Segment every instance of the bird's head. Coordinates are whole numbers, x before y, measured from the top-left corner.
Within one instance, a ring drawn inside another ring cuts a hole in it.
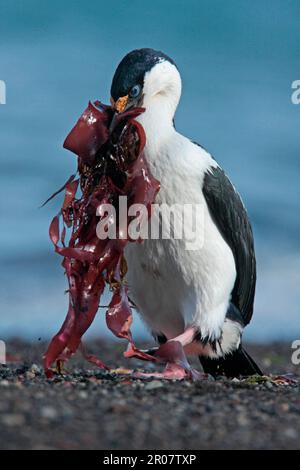
[[[177,68],[173,60],[163,53],[152,49],[145,48],[132,51],[125,56],[120,63],[117,68],[112,81],[111,90],[111,102],[113,106],[119,113],[137,106],[145,108],[145,112],[140,118],[147,135],[147,131],[154,128],[158,123],[164,127],[172,124],[174,116],[181,94],[181,79]]]

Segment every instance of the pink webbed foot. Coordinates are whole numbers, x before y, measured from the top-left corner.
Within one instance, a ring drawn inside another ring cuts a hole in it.
[[[133,378],[138,378],[142,379],[153,378],[172,380],[181,380],[188,379],[193,381],[207,379],[211,376],[201,373],[191,367],[187,359],[184,349],[185,347],[193,342],[196,332],[193,327],[189,327],[181,335],[169,340],[157,348],[153,348],[150,350],[144,351],[138,350],[131,342],[124,356],[130,358],[134,357],[145,360],[160,363],[167,364],[165,370],[162,372],[152,372],[148,373],[144,372],[135,372],[132,374]]]
[[[168,363],[165,368],[163,372],[152,372],[148,373],[140,372],[134,372],[132,376],[139,379],[150,379],[175,380],[189,380],[196,381],[200,380],[207,379],[207,374],[203,374],[192,368],[186,369],[179,365],[175,363]]]
[[[180,380],[187,379],[188,377],[187,371],[185,369],[178,365],[173,363],[169,363],[166,367],[163,372],[151,372],[147,373],[143,372],[134,372],[133,375],[134,378],[145,379],[155,379]]]
[[[199,372],[191,367],[187,359],[181,342],[176,340],[171,340],[160,346],[153,354],[155,361],[168,364],[163,372],[156,372],[146,373],[140,372],[134,373],[134,378],[154,378],[172,380],[179,380],[188,379],[193,381],[206,379],[208,376]]]

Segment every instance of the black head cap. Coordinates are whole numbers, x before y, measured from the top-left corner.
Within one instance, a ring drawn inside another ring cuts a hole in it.
[[[111,87],[111,95],[114,100],[116,100],[120,97],[127,95],[133,86],[137,85],[143,86],[145,73],[152,69],[154,65],[162,60],[166,60],[176,66],[173,60],[161,51],[157,51],[149,48],[140,49],[134,50],[126,55],[119,64],[114,75]]]

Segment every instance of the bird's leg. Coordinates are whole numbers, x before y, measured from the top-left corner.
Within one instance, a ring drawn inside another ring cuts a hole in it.
[[[188,362],[186,355],[184,351],[184,347],[193,342],[196,332],[195,328],[189,327],[181,335],[169,340],[158,348],[153,355],[158,362],[166,363],[165,371],[161,372],[145,373],[138,372],[134,374],[135,377],[140,378],[150,378],[173,379],[187,379],[197,380],[202,379],[204,375],[193,369]]]
[[[64,375],[65,373],[64,360],[58,359],[56,363],[56,371],[58,375]]]

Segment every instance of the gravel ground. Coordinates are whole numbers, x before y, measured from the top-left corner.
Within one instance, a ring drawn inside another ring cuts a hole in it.
[[[141,381],[91,368],[80,356],[76,356],[68,365],[67,375],[49,380],[45,378],[41,366],[41,355],[46,346],[42,344],[26,344],[19,341],[8,343],[7,352],[16,362],[0,367],[0,449],[160,449],[173,450],[208,449],[300,449],[300,366],[292,366],[290,344],[275,344],[267,346],[249,346],[248,350],[269,376],[261,381],[253,379],[241,381],[220,379],[197,382]],[[144,367],[148,369],[154,366],[133,361],[129,362],[122,358],[122,343],[95,342],[88,345],[91,352],[100,353],[102,359],[112,366]],[[275,375],[288,372],[296,374],[296,381],[282,385]]]

